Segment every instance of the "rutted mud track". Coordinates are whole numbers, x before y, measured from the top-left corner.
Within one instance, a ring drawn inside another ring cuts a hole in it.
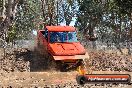
[[[43,85],[52,83],[58,85],[68,85],[72,88],[75,84],[77,88],[76,80],[75,82],[75,77],[77,73],[76,71],[64,73],[58,72],[51,69],[50,68],[51,64],[49,63],[48,65],[47,60],[47,58],[43,58],[45,57],[41,55],[36,52],[37,51],[26,49],[20,48],[18,49],[6,49],[7,53],[5,58],[2,58],[2,54],[0,60],[0,65],[1,71],[0,69],[1,74],[0,77],[3,77],[3,80],[0,80],[0,84],[1,82],[3,85],[5,79],[8,78],[7,83],[8,81],[10,82],[5,84],[9,85],[11,84],[10,81],[12,81],[13,82],[12,87],[14,83],[15,86],[16,84],[15,80],[21,79],[22,82],[18,82],[19,84],[24,85],[26,86],[29,82],[29,86],[33,85],[34,86],[40,86],[39,84]],[[90,67],[92,71],[119,71],[128,72],[132,72],[132,57],[130,56],[119,55],[112,53],[99,52],[95,52],[89,51],[90,58],[91,59],[87,60],[86,59],[87,67],[89,66]],[[91,88],[97,87],[93,84],[90,84],[86,86],[89,87],[93,87]],[[96,85],[102,88],[105,86],[100,85]],[[116,88],[116,85],[112,85],[112,87],[115,87]],[[46,80],[44,81],[38,82],[41,80]],[[110,85],[104,85],[107,87]],[[130,87],[131,88],[131,85],[129,85]],[[15,76],[16,78],[16,79],[14,78]],[[36,83],[33,82],[36,81]],[[27,84],[23,84],[26,83],[28,83]],[[117,86],[118,88],[119,86],[119,85]],[[17,72],[19,73],[14,73]],[[13,76],[10,75],[12,74]],[[59,83],[61,84],[56,84]],[[5,75],[6,74],[8,75]],[[42,75],[39,75],[40,74]],[[21,76],[22,75],[24,76]],[[15,79],[12,79],[13,78]],[[25,83],[22,83],[23,82]]]

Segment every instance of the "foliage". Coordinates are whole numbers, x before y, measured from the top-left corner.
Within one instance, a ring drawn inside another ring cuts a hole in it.
[[[78,18],[76,24],[76,25],[83,34],[88,35],[94,35],[96,33],[98,36],[98,41],[102,41],[103,43],[107,43],[108,45],[114,43],[118,50],[119,49],[121,51],[120,47],[120,43],[126,43],[129,39],[129,43],[128,44],[127,42],[127,47],[131,41],[132,29],[131,30],[132,25],[131,21],[132,15],[132,1],[130,0],[78,0],[79,4]]]
[[[131,36],[132,38],[132,1],[130,0],[0,0],[0,26],[1,32],[0,37],[4,40],[8,40],[8,42],[11,42],[18,39],[30,39],[32,31],[33,30],[43,29],[46,25],[58,25],[62,22],[65,22],[67,26],[68,25],[70,24],[73,18],[77,18],[75,27],[76,26],[83,35],[87,35],[94,36],[95,34],[98,35],[98,41],[102,41],[100,42],[105,43],[108,45],[114,43],[118,49],[119,47],[120,49],[120,43],[126,43],[127,40],[127,46],[129,46],[132,41]]]
[[[58,8],[59,8],[58,14],[59,12],[58,16],[59,14],[59,22],[65,22],[67,26],[68,25],[69,25],[72,20],[72,18],[76,17],[76,16],[78,9],[78,5],[77,0],[63,0],[65,1],[62,0],[59,4]]]

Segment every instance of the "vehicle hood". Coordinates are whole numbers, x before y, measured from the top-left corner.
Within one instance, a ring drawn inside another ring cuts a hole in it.
[[[85,54],[86,52],[84,48],[80,43],[81,42],[77,42],[73,43],[55,43],[49,44],[49,48],[52,54],[55,55],[74,55]]]

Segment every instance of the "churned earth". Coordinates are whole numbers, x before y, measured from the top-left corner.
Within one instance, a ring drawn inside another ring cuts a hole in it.
[[[120,84],[86,84],[83,86],[77,84],[76,81],[76,76],[78,73],[77,71],[73,71],[65,72],[56,71],[51,67],[55,67],[50,63],[48,65],[47,60],[48,59],[38,53],[33,49],[23,48],[16,48],[10,49],[12,48],[7,48],[6,51],[6,56],[7,57],[3,58],[3,49],[0,49],[0,87],[15,87],[23,87],[27,88],[32,87],[32,88],[36,87],[40,88],[45,87],[50,87],[54,88],[57,87],[64,88],[62,87],[69,88],[78,88],[76,87],[85,88],[109,88],[107,87],[116,88],[131,88],[132,86],[132,85]],[[120,55],[113,53],[108,53],[101,51],[88,51],[89,55],[90,55],[90,59],[86,60],[85,59],[86,63],[87,71],[91,71],[91,73],[96,74],[103,74],[103,73],[107,74],[111,73],[122,74],[120,73],[126,74],[130,74],[132,77],[132,57],[130,56],[124,55]]]

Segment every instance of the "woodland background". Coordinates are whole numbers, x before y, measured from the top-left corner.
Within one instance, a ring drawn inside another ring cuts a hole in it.
[[[0,47],[4,49],[8,47],[13,47],[18,44],[16,43],[18,42],[26,40],[26,41],[33,40],[34,40],[33,35],[33,30],[37,30],[42,29],[47,25],[59,25],[62,23],[66,23],[64,24],[68,25],[73,21],[71,20],[75,20],[75,25],[73,25],[77,28],[78,32],[79,41],[87,48],[108,50],[109,49],[114,49],[120,51],[121,55],[123,53],[122,49],[126,48],[128,50],[128,54],[131,55],[132,51],[132,1],[130,0],[0,0]],[[97,41],[91,41],[86,37],[88,36],[96,36],[98,37]]]

